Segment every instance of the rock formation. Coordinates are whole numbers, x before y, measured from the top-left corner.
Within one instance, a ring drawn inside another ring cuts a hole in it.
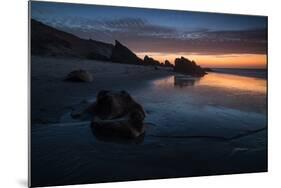
[[[175,61],[174,71],[178,72],[179,73],[186,74],[198,77],[201,77],[207,74],[202,68],[193,61],[190,61],[189,59],[182,57],[180,58],[176,58]]]
[[[101,60],[109,60],[112,52],[113,45],[89,39],[90,40],[80,38],[72,34],[62,31],[38,21],[31,19],[31,55],[49,56],[62,57],[68,57],[85,58]]]
[[[111,61],[120,63],[133,64],[141,64],[142,62],[142,60],[138,57],[129,49],[125,46],[120,43],[119,41],[115,40],[115,45],[112,51],[111,60]]]
[[[146,65],[161,66],[160,62],[156,60],[155,60],[152,58],[146,55],[144,58],[143,63],[145,65]]]
[[[165,60],[164,65],[164,66],[169,67],[173,67],[175,66],[171,63],[169,62],[171,61]]]
[[[145,113],[141,105],[139,104],[125,91],[116,92],[103,90],[98,93],[96,102],[92,107],[93,118],[91,123],[93,130],[96,135],[108,137],[114,137],[121,138],[134,139],[144,134],[144,126],[143,121],[145,117]]]

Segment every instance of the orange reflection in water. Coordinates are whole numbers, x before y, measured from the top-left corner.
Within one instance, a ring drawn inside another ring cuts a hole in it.
[[[266,80],[264,79],[250,77],[235,75],[219,73],[210,73],[201,78],[195,78],[187,76],[184,79],[184,76],[180,75],[178,80],[182,82],[184,82],[181,84],[176,84],[177,78],[177,76],[173,76],[155,81],[154,84],[158,87],[164,88],[177,86],[182,87],[204,87],[204,86],[224,89],[237,91],[242,92],[240,91],[250,92],[254,92],[262,94],[266,94],[267,90],[266,85]],[[185,82],[189,82],[188,83],[184,83]]]
[[[262,93],[266,93],[267,90],[266,85],[266,80],[263,79],[250,77],[242,76],[228,74],[214,73],[210,73],[202,78],[198,81],[198,85],[205,86],[210,86],[223,88],[239,90],[246,91],[257,92]]]

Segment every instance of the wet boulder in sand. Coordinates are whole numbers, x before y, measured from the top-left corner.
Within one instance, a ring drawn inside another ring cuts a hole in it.
[[[100,136],[122,138],[134,139],[144,134],[144,130],[145,132],[143,121],[145,117],[145,113],[141,105],[139,104],[125,91],[116,92],[103,90],[98,93],[96,102],[94,106],[92,107],[93,115],[92,123],[91,124],[95,135]]]
[[[71,72],[66,76],[65,81],[78,82],[91,82],[93,81],[93,77],[92,74],[85,70],[79,69],[81,70],[76,70]]]

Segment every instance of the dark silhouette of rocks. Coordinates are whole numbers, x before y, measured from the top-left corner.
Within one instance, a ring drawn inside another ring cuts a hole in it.
[[[169,62],[171,61],[165,60],[164,65],[164,66],[169,67],[173,67],[175,66],[171,63]]]
[[[116,40],[114,45],[90,39],[82,39],[72,34],[59,30],[35,20],[31,18],[31,55],[47,56],[58,57],[73,57],[85,59],[89,59],[105,61],[110,61],[120,63],[142,65],[173,67],[175,71],[186,74],[190,74],[196,76],[203,76],[205,73],[205,71],[193,61],[191,61],[183,57],[175,59],[175,66],[167,60],[163,63],[161,63],[153,58],[146,55],[143,60],[139,57],[127,47]]]
[[[121,138],[134,139],[144,134],[144,126],[143,121],[145,117],[145,113],[141,105],[136,102],[126,91],[115,92],[103,90],[98,93],[96,102],[93,104],[92,109],[93,117],[91,125],[96,135],[103,137],[108,137],[113,138],[111,137]]]
[[[80,38],[72,34],[59,30],[35,20],[31,18],[31,54],[34,55],[46,56],[63,57],[76,57],[80,58],[97,60],[119,62],[117,63],[136,64],[141,64],[144,62],[128,48],[116,40],[114,45],[90,39],[88,40]]]
[[[175,59],[175,63],[174,70],[179,73],[186,74],[198,77],[201,77],[207,74],[198,64],[197,66],[194,60],[190,61],[189,59],[182,57],[181,58],[177,58]]]
[[[66,76],[65,81],[78,82],[92,82],[93,78],[91,74],[87,71],[83,70],[79,69],[81,70],[76,70],[71,72]]]
[[[111,53],[112,51],[113,45],[97,41],[91,40],[82,39],[74,35],[51,27],[33,19],[31,19],[31,54],[34,55],[46,56],[65,57],[70,57],[87,58],[101,60],[110,60]]]
[[[138,57],[128,48],[119,42],[120,41],[115,40],[115,45],[112,51],[111,60],[114,62],[130,64],[141,64],[142,62],[142,60]]]
[[[160,62],[156,60],[153,59],[153,58],[146,55],[144,58],[143,63],[145,65],[146,65],[161,66]]]

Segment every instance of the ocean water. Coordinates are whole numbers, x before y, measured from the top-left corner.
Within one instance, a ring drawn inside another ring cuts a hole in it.
[[[214,68],[216,69],[212,69],[216,72],[221,73],[232,74],[244,76],[251,77],[255,77],[265,79],[267,78],[267,69],[237,69],[221,68]]]
[[[144,108],[146,112],[145,122],[147,126],[145,136],[140,140],[129,142],[118,142],[97,139],[92,132],[89,121],[77,122],[73,123],[71,119],[63,118],[61,123],[43,126],[34,126],[31,133],[32,139],[31,149],[32,153],[32,182],[33,186],[42,185],[53,185],[117,181],[194,176],[238,173],[253,172],[262,172],[267,170],[267,82],[266,77],[250,75],[244,76],[239,70],[230,73],[212,72],[202,78],[197,78],[179,75],[169,76],[151,81],[143,87],[134,89],[130,87],[129,92]]]

